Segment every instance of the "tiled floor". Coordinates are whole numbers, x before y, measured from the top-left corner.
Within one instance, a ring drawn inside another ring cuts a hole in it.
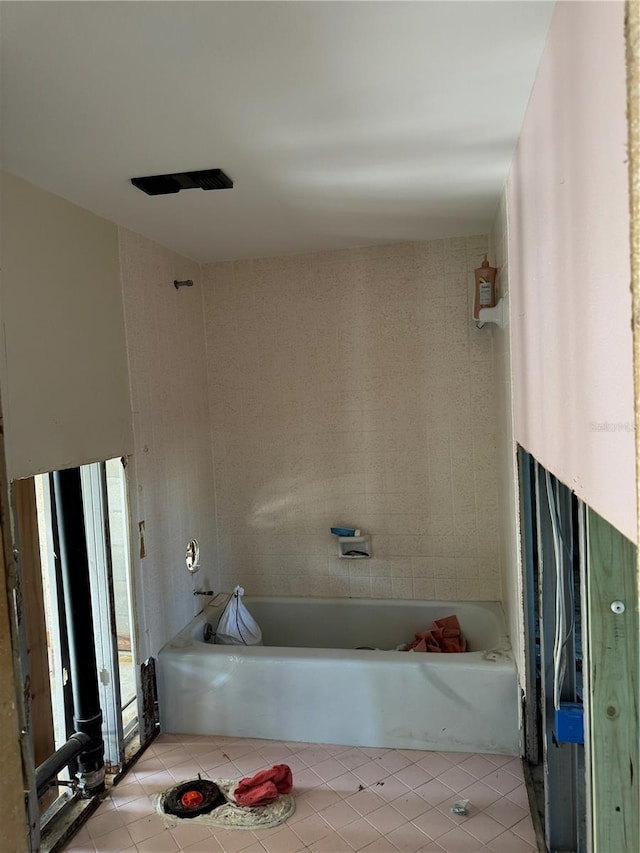
[[[67,853],[263,853],[352,853],[359,850],[368,853],[474,853],[533,853],[536,848],[520,760],[503,756],[427,752],[214,737],[160,735],[65,849]],[[148,796],[200,774],[207,778],[240,778],[277,763],[286,763],[292,768],[297,811],[280,827],[258,831],[224,830],[186,823],[169,830],[154,811]],[[469,799],[469,816],[460,818],[450,811],[456,800]]]

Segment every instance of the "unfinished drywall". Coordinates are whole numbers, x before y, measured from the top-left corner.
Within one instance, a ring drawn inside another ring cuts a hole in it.
[[[4,398],[7,467],[9,480],[130,453],[133,448],[123,310],[118,261],[117,226],[5,172],[1,177],[2,215],[2,265],[1,308],[3,345],[0,349],[0,366]]]
[[[629,220],[624,25],[624,3],[563,3],[557,3],[545,50],[508,180],[509,240],[515,439],[606,520],[632,540],[637,538],[629,241]]]

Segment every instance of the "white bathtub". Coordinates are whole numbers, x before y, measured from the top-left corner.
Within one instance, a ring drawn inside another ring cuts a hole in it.
[[[216,625],[222,608],[207,607],[159,652],[158,677],[161,730],[171,733],[210,734],[364,746],[520,754],[518,679],[499,603],[396,601],[354,599],[246,598],[245,603],[262,628],[264,647],[214,645],[203,641],[204,624]],[[427,629],[435,619],[456,613],[471,651],[461,654],[406,653],[386,650],[411,640],[415,631]]]

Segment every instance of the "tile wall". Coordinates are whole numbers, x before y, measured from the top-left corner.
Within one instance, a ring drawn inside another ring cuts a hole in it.
[[[193,596],[194,585],[202,589],[217,588],[213,476],[209,427],[209,409],[206,388],[206,362],[199,265],[121,227],[119,233],[121,269],[131,389],[135,451],[130,462],[129,476],[136,594],[139,619],[140,661],[157,650],[189,621],[202,602]],[[192,577],[185,568],[186,545],[193,536],[199,540],[203,557],[201,571]],[[194,287],[175,289],[173,279],[193,279]],[[144,557],[138,525],[144,521]]]
[[[285,257],[209,264],[202,267],[208,384],[214,464],[218,561],[223,589],[240,582],[250,594],[499,600],[501,593],[497,442],[502,426],[496,407],[497,384],[492,358],[492,333],[476,329],[470,318],[474,270],[488,246],[488,237],[483,236]],[[373,558],[366,560],[339,559],[329,527],[351,525],[371,533]]]

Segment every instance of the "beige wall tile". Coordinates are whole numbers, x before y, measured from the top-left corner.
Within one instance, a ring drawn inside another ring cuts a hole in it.
[[[184,626],[203,603],[192,595],[194,587],[220,589],[229,569],[229,549],[233,538],[227,528],[216,528],[216,499],[222,507],[231,495],[215,494],[201,283],[199,265],[125,229],[119,229],[121,271],[133,409],[134,453],[131,464],[131,513],[134,525],[144,520],[146,556],[142,560],[134,547],[134,569],[139,606],[141,659],[157,652],[161,646]],[[202,569],[193,577],[186,571],[184,558],[187,542],[193,537],[199,539]],[[176,291],[171,282],[175,279],[193,279],[194,287]],[[236,428],[231,413],[227,413],[225,427]],[[219,424],[222,410],[216,409]]]
[[[413,581],[409,578],[392,578],[392,597],[398,599],[409,599],[413,598]]]
[[[373,598],[380,598],[389,599],[393,598],[392,583],[392,579],[385,577],[371,577],[371,593]]]
[[[500,585],[500,559],[498,515],[498,424],[496,406],[503,389],[497,389],[491,336],[477,331],[470,317],[474,269],[487,249],[488,237],[481,236],[308,255],[206,265],[203,269],[208,382],[216,498],[215,524],[225,569],[242,572],[248,593],[270,588],[272,594],[466,598],[465,583],[478,579],[482,560],[482,579]],[[372,535],[372,560],[338,560],[337,545],[327,530],[334,525],[353,525]],[[491,597],[476,586],[481,598]]]
[[[372,586],[370,578],[351,578],[349,582],[349,593],[351,597],[371,597]]]
[[[438,600],[464,600],[463,596],[459,595],[455,579],[447,578],[436,578],[435,583],[435,598]]]

